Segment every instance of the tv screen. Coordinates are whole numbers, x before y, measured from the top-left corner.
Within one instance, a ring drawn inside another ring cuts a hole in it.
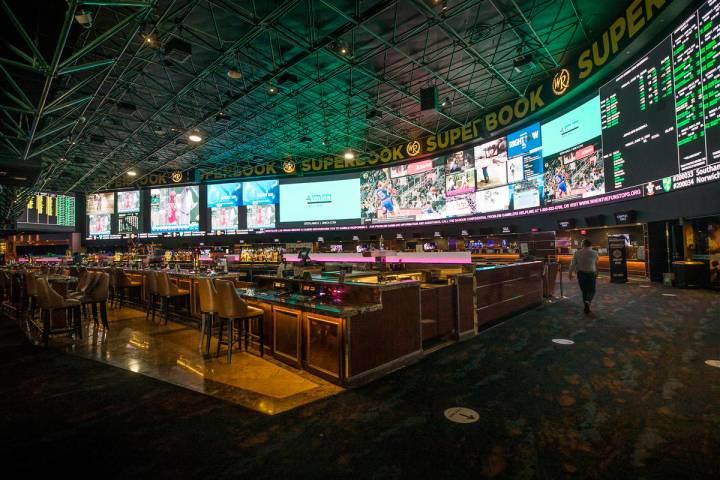
[[[519,210],[531,208],[536,208],[540,206],[544,187],[542,175],[538,175],[525,180],[515,183],[511,187],[511,192],[514,210]]]
[[[263,180],[257,181],[247,182],[243,184],[242,201],[243,205],[277,204],[279,199],[279,180]]]
[[[139,190],[133,190],[129,191],[117,191],[117,213],[125,213],[140,212],[140,194]]]
[[[543,156],[546,157],[599,137],[601,132],[600,98],[597,96],[552,121],[541,124],[542,149]]]
[[[136,213],[119,213],[118,216],[118,233],[123,234],[138,233],[139,229],[139,215]]]
[[[232,206],[227,207],[219,207],[211,208],[211,231],[226,230],[234,230],[238,229],[238,207]]]
[[[109,235],[111,232],[111,214],[94,214],[88,216],[88,229],[89,235]]]
[[[359,223],[360,215],[360,179],[356,177],[319,181],[288,182],[280,184],[280,223],[284,226],[315,226]]]
[[[176,187],[156,188],[151,190],[150,206],[151,214],[151,231],[156,233],[165,232],[188,231],[199,231],[199,187],[194,185]]]
[[[233,183],[211,184],[207,186],[207,208],[226,207],[235,207],[241,205],[242,199],[242,184],[238,182]]]
[[[488,189],[507,184],[507,141],[505,137],[502,137],[474,147],[475,168],[477,173],[476,178],[477,189],[480,190]]]
[[[478,213],[483,213],[508,210],[510,206],[510,187],[506,185],[506,186],[499,187],[487,190],[481,190],[476,193],[476,207]]]
[[[341,253],[343,252],[343,248],[342,244],[337,244],[333,245],[330,245],[330,251],[333,253]]]
[[[102,193],[88,194],[86,202],[86,211],[87,215],[106,214],[110,214],[114,213],[114,192],[106,192]]]
[[[276,224],[276,205],[272,204],[259,204],[255,205],[251,205],[247,206],[247,228],[252,229],[268,229],[275,228]]]
[[[30,228],[44,230],[61,230],[65,231],[74,229],[75,223],[75,216],[76,202],[74,195],[67,195],[49,192],[38,192],[30,197],[24,210],[17,220],[17,229]]]
[[[545,158],[544,191],[546,203],[557,203],[579,198],[586,198],[605,193],[605,182],[603,160],[598,141],[578,145],[554,155]]]

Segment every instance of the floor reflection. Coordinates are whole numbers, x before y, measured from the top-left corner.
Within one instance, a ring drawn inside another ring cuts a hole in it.
[[[144,312],[125,307],[121,311],[109,310],[110,331],[90,321],[84,322],[82,339],[66,337],[57,337],[52,341],[66,352],[105,363],[229,401],[268,414],[276,414],[340,392],[341,388],[300,370],[287,366],[268,357],[261,358],[255,354],[237,351],[233,353],[232,363],[228,364],[223,350],[219,358],[215,358],[214,353],[217,345],[214,338],[211,347],[212,357],[206,358],[198,351],[199,333],[195,327],[173,322],[163,325],[146,320]]]

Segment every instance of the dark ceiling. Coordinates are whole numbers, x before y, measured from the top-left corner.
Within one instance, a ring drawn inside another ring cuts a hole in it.
[[[360,152],[396,143],[467,121],[487,108],[514,98],[580,52],[622,11],[628,2],[587,0],[406,0],[402,1],[348,0],[257,1],[241,0],[54,1],[54,10],[37,11],[38,2],[0,0],[4,11],[3,30],[8,47],[0,57],[3,91],[1,127],[2,162],[40,164],[43,170],[33,189],[87,191],[105,188],[132,168],[142,175],[166,168],[219,168],[227,164],[262,163],[286,157],[303,158],[340,153],[349,147]],[[437,85],[440,98],[450,102],[441,112],[420,112],[419,89]],[[518,73],[513,67],[513,60],[529,53],[537,67]],[[188,142],[188,133],[197,128],[204,139],[199,143]],[[92,25],[81,26],[74,16],[89,12]],[[239,73],[240,79],[229,78],[229,69]]]

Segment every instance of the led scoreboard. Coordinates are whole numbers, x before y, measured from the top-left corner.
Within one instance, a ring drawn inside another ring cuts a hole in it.
[[[45,192],[38,192],[29,199],[27,204],[25,210],[18,219],[18,227],[29,226],[34,226],[67,227],[71,228],[75,226],[75,196]]]

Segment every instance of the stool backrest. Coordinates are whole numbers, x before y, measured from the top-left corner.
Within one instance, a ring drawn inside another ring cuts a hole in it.
[[[37,290],[36,277],[30,273],[26,273],[24,278],[26,287],[26,291],[28,296],[37,296]]]
[[[96,279],[88,293],[92,300],[96,302],[102,302],[107,301],[109,297],[110,274],[102,272],[96,272],[95,275]]]
[[[208,278],[200,278],[198,281],[199,298],[200,308],[201,312],[206,313],[213,312],[217,312],[217,303],[218,301],[217,296],[218,294],[212,279]]]
[[[143,284],[148,294],[156,294],[158,293],[156,276],[156,272],[148,270],[143,272]]]
[[[43,277],[38,277],[36,280],[38,303],[42,309],[48,309],[59,308],[64,305],[64,298],[49,285],[47,278]]]
[[[227,280],[221,280],[219,279],[215,281],[215,285],[217,292],[217,307],[219,316],[225,318],[235,318],[244,316],[247,312],[247,304],[239,295],[235,289],[234,282]]]

